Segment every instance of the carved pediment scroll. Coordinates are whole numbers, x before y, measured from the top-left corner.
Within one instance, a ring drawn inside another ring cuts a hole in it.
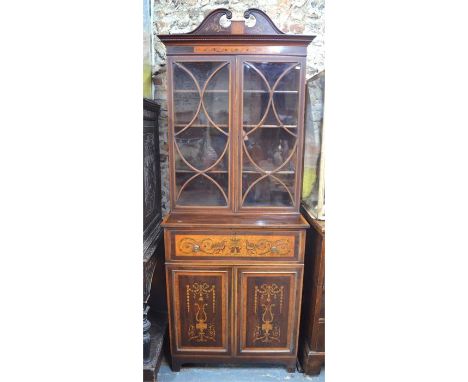
[[[224,34],[228,35],[235,34],[248,34],[271,35],[281,35],[285,33],[277,28],[271,19],[262,11],[255,8],[251,8],[244,12],[244,20],[232,20],[232,12],[225,8],[220,8],[209,13],[199,26],[193,31],[188,34],[201,35]],[[222,23],[222,18],[226,17],[225,23]]]

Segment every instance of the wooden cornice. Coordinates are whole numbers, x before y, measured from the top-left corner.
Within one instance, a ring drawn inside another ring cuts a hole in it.
[[[264,12],[255,8],[251,8],[244,12],[244,20],[232,20],[232,12],[225,8],[220,8],[209,13],[199,26],[191,32],[184,34],[162,34],[157,36],[163,43],[167,45],[209,44],[224,44],[228,42],[233,44],[246,43],[256,43],[274,45],[307,45],[316,37],[312,35],[293,35],[282,32]],[[221,26],[220,21],[224,15],[231,23],[227,26]],[[248,26],[246,22],[252,15],[256,21],[254,26]]]

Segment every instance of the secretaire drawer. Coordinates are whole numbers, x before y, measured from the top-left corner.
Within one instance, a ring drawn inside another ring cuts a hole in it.
[[[304,230],[286,231],[235,231],[229,230],[195,231],[175,230],[165,229],[166,260],[197,260],[218,259],[231,260],[236,259],[269,260],[275,259],[285,261],[303,261]]]

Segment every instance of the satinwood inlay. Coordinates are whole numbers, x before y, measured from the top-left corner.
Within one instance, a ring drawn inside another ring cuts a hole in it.
[[[294,257],[295,235],[289,235],[268,236],[262,235],[215,235],[175,234],[176,256],[205,256],[210,255],[214,256],[255,257]]]

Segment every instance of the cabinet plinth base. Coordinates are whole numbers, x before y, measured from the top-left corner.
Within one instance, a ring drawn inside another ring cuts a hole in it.
[[[325,352],[321,352],[310,350],[308,343],[306,341],[307,339],[303,341],[302,350],[299,355],[299,359],[304,373],[308,375],[316,375],[320,373],[321,369],[325,362]]]
[[[179,372],[184,364],[215,364],[220,365],[227,364],[231,365],[236,364],[236,365],[240,364],[277,365],[283,365],[286,369],[288,373],[295,373],[296,369],[297,357],[291,358],[293,357],[279,359],[275,356],[270,358],[266,357],[255,357],[243,358],[208,356],[199,357],[195,356],[184,356],[178,357],[172,356],[171,369],[174,372]]]
[[[174,359],[172,359],[171,366],[171,370],[174,372],[179,372],[181,369],[181,365],[178,361],[177,363]]]

